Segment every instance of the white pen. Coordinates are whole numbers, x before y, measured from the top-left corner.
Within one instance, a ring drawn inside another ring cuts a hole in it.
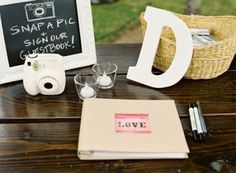
[[[195,141],[198,141],[197,129],[196,122],[194,115],[194,111],[192,107],[191,106],[190,104],[189,107],[189,113],[191,126],[193,135]]]
[[[194,116],[196,121],[197,129],[198,133],[203,133],[203,131],[200,118],[197,107],[195,107],[193,108],[194,112]]]
[[[207,129],[206,125],[202,112],[200,104],[200,102],[198,101],[195,103],[198,109],[199,114],[202,127],[204,135],[205,134],[207,133]]]

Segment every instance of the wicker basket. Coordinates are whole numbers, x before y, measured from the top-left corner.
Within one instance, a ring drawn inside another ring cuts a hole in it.
[[[191,64],[188,70],[185,75],[185,78],[192,79],[209,79],[214,78],[222,74],[228,70],[236,52],[236,16],[201,16],[191,15],[191,16],[175,14],[180,18],[187,24],[189,28],[206,28],[210,29],[211,33],[217,41],[213,44],[206,46],[202,47],[194,48],[193,52],[193,56]],[[159,47],[157,51],[156,57],[154,62],[154,66],[162,71],[167,70],[172,62],[175,54],[175,48],[176,48],[174,35],[170,28],[165,28],[162,34]],[[141,23],[142,25],[143,37],[145,32],[147,24],[144,18],[144,13],[142,13],[140,17]]]

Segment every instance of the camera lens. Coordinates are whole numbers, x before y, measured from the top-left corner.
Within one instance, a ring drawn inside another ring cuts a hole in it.
[[[54,86],[50,83],[45,83],[44,86],[46,89],[52,89],[53,87]]]
[[[34,12],[33,12],[35,17],[41,17],[45,15],[46,13],[46,9],[42,7],[39,7],[35,9]]]
[[[37,84],[40,92],[45,95],[53,95],[58,92],[58,91],[60,84],[57,79],[57,77],[55,78],[53,78],[53,72],[51,75],[50,70],[47,70],[43,71],[43,70],[39,72],[39,74],[37,78]]]

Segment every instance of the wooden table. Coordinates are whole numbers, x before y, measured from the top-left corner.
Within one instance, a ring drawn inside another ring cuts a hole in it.
[[[77,96],[73,81],[73,77],[77,72],[89,74],[91,68],[87,68],[79,69],[67,72],[67,84],[65,92],[59,96],[43,96],[41,95],[34,97],[27,95],[23,87],[22,82],[17,82],[0,86],[0,172],[12,172],[16,173],[27,172],[80,172],[87,173],[100,172],[104,173],[109,172],[114,172],[118,173],[123,172],[161,172],[176,173],[189,172],[193,173],[202,172],[213,172],[236,173],[236,62],[234,61],[230,69],[224,74],[216,79],[195,81],[182,79],[176,86],[163,89],[154,89],[126,80],[126,75],[128,66],[136,64],[137,59],[140,49],[140,44],[132,44],[128,45],[103,45],[97,46],[98,62],[115,62],[119,67],[116,85],[111,90],[102,90],[98,93],[100,98],[143,99],[175,99],[188,144],[191,152],[188,159],[184,160],[134,160],[100,161],[80,161],[77,156],[78,133],[79,133],[81,110],[82,103]],[[197,100],[201,102],[203,111],[209,130],[209,134],[202,143],[195,143],[192,138],[187,108],[188,103]]]

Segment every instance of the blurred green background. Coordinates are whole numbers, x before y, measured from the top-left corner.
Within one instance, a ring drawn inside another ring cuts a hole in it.
[[[136,30],[140,28],[139,16],[142,11],[144,11],[147,5],[171,11],[178,13],[184,14],[185,9],[186,5],[186,0],[119,0],[116,2],[108,4],[92,5],[93,16],[94,24],[95,38],[97,44],[102,43],[110,43],[120,42],[137,42],[141,42],[140,35],[138,35]],[[236,0],[203,0],[201,5],[200,12],[201,15],[236,15]],[[135,39],[133,38],[138,37]]]

